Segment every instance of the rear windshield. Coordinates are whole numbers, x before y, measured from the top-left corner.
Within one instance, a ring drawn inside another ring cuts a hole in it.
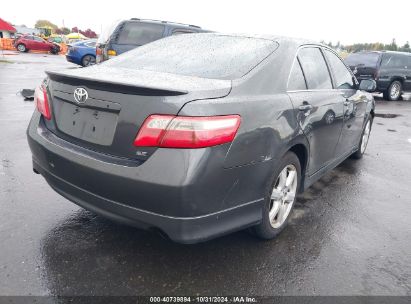
[[[380,55],[379,53],[356,53],[349,55],[345,60],[346,64],[350,66],[359,66],[372,67],[376,67],[379,59]]]
[[[278,47],[277,43],[270,40],[244,37],[222,36],[211,34],[192,34],[188,35],[180,35],[168,37],[130,51],[118,57],[104,63],[105,65],[119,67],[177,74],[204,78],[223,79],[234,79],[242,77],[262,61]]]
[[[120,44],[143,45],[149,43],[158,39],[162,38],[165,26],[161,24],[148,23],[134,22],[126,22],[120,27],[116,41],[116,43]]]

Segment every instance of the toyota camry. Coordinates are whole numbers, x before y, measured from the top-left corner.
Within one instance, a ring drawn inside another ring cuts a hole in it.
[[[80,206],[114,220],[146,229],[160,231],[176,242],[194,243],[247,228],[263,239],[272,239],[286,226],[296,200],[296,195],[350,156],[359,160],[365,152],[374,116],[374,101],[370,92],[376,88],[374,80],[363,80],[361,84],[333,50],[323,45],[299,39],[209,33],[173,36],[146,45],[99,65],[81,69],[47,71],[47,76],[35,93],[36,108],[27,131],[29,144],[33,155],[33,171],[42,175],[54,190]]]

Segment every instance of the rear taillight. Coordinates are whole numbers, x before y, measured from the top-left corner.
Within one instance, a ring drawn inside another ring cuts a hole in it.
[[[374,79],[377,80],[379,79],[379,70],[377,69],[374,74]]]
[[[107,51],[107,54],[110,58],[112,56],[116,56],[117,54],[118,53],[114,50],[111,50],[111,49]]]
[[[222,144],[232,142],[240,125],[241,119],[239,115],[216,116],[200,117],[179,116],[165,115],[150,115],[144,122],[138,133],[134,143],[135,146],[151,146],[167,148],[200,148],[213,146]]]
[[[102,49],[101,48],[97,46],[96,49],[96,55],[102,55]]]
[[[35,89],[34,100],[37,110],[43,115],[45,119],[50,120],[51,118],[51,113],[49,104],[48,100],[47,91],[44,85],[41,85]]]

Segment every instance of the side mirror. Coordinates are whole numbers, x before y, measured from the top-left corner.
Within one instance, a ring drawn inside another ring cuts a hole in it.
[[[364,79],[366,80],[362,80],[359,85],[359,90],[362,90],[368,92],[374,92],[376,90],[377,86],[376,81],[371,79]]]

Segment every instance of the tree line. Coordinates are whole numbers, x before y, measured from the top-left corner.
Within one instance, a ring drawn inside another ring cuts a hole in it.
[[[380,51],[384,50],[391,51],[411,52],[410,45],[408,41],[403,45],[401,46],[397,44],[394,38],[391,43],[385,44],[380,42],[370,43],[358,43],[350,45],[342,45],[339,41],[335,46],[332,42],[327,43],[321,40],[322,43],[327,45],[333,48],[341,51],[345,51],[349,53],[364,51]]]
[[[70,29],[66,27],[59,27],[51,22],[47,20],[39,20],[35,23],[35,27],[38,28],[44,27],[48,27],[52,28],[54,33],[60,35],[66,35],[72,32],[79,33],[80,33],[89,38],[97,38],[97,34],[92,30],[90,29],[82,30],[77,27],[73,27],[70,31]]]

